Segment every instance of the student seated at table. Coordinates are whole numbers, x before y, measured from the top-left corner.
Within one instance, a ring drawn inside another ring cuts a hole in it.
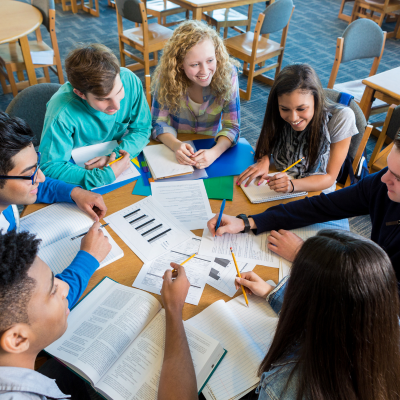
[[[272,190],[283,193],[299,191],[319,191],[324,190],[326,194],[335,190],[337,177],[348,153],[351,137],[359,132],[356,127],[354,112],[348,107],[330,101],[325,95],[320,81],[315,71],[308,64],[295,64],[284,67],[272,86],[268,99],[266,111],[263,124],[256,148],[255,157],[257,163],[246,169],[239,177],[237,184],[244,182],[248,183],[259,177],[258,186],[266,182]],[[269,178],[270,165],[272,161],[277,171],[282,171],[303,157],[302,161],[293,167],[286,173],[281,173]],[[288,173],[292,176],[295,180],[290,180]]]
[[[54,360],[47,361],[38,371],[34,371],[35,360],[39,352],[63,335],[67,328],[69,309],[75,304],[68,302],[68,284],[56,278],[48,265],[37,256],[39,240],[27,232],[18,233],[12,231],[0,236],[0,400],[19,399],[62,399],[70,397],[75,400],[96,398],[96,394],[84,381],[61,364]],[[184,268],[174,264],[179,276],[172,282],[171,271],[166,272],[161,294],[166,313],[166,340],[164,364],[160,380],[159,399],[186,399],[197,398],[196,381],[192,362],[182,321],[182,309],[190,285],[186,277]],[[75,279],[80,279],[80,271],[74,270]],[[177,365],[176,358],[183,363]]]
[[[177,161],[181,164],[193,165],[197,168],[205,168],[212,164],[222,153],[237,143],[240,133],[240,103],[237,67],[240,63],[230,58],[221,38],[215,30],[200,21],[186,21],[177,27],[164,48],[162,56],[152,78],[153,101],[152,106],[152,137],[159,140],[174,151]],[[196,133],[214,136],[216,143],[212,149],[199,149],[195,152],[193,148],[177,139],[177,133]]]
[[[56,92],[48,103],[40,147],[42,155],[42,169],[46,175],[69,183],[78,184],[88,189],[110,184],[129,166],[130,158],[137,156],[149,141],[151,126],[150,111],[145,98],[141,82],[134,73],[125,68],[120,68],[117,58],[110,49],[100,44],[91,44],[74,50],[66,57],[65,64],[68,81]],[[70,162],[72,149],[105,142],[112,140],[122,141],[109,156],[97,157],[86,162],[84,169]],[[106,164],[123,155],[121,160],[109,166]]]
[[[400,352],[399,303],[396,280],[390,260],[382,249],[371,241],[346,231],[324,230],[306,241],[294,260],[290,276],[285,278],[274,288],[253,272],[244,272],[241,278],[236,278],[235,284],[238,289],[243,285],[248,293],[265,298],[280,317],[272,343],[258,370],[261,379],[257,391],[259,400],[335,399],[390,400],[399,399],[400,389]]]
[[[368,176],[356,184],[327,195],[323,194],[272,207],[262,213],[246,217],[243,213],[240,219],[226,215],[222,216],[220,228],[215,232],[218,215],[214,216],[208,223],[211,233],[220,236],[225,233],[236,233],[253,230],[256,234],[271,231],[268,248],[292,262],[303,242],[298,236],[286,230],[307,226],[312,224],[370,214],[372,224],[371,239],[385,250],[391,260],[399,282],[400,282],[400,231],[399,227],[400,203],[400,129],[387,160],[388,166],[379,172]]]
[[[3,234],[8,231],[19,230],[19,214],[16,204],[23,205],[38,203],[75,202],[78,207],[96,221],[104,217],[107,210],[101,195],[84,190],[82,188],[53,179],[44,176],[39,166],[40,162],[40,153],[36,153],[32,142],[35,136],[25,121],[19,118],[12,118],[0,111],[0,230]],[[70,289],[68,299],[70,303],[75,303],[83,293],[91,276],[111,249],[110,243],[99,228],[100,224],[96,222],[82,241],[80,250],[68,268],[57,276],[62,280],[68,282]],[[80,279],[75,279],[75,271],[79,271]]]

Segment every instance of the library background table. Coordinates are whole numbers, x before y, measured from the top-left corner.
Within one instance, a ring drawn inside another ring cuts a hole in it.
[[[96,271],[93,275],[84,294],[86,294],[106,276],[124,285],[131,287],[141,268],[143,263],[109,226],[107,230],[124,252],[124,257],[103,268]],[[233,201],[227,201],[224,212],[226,214],[235,216],[241,213],[248,215],[255,214],[262,212],[268,208],[281,203],[287,203],[293,199],[256,204],[252,204],[239,186],[234,185]],[[130,205],[143,199],[144,196],[132,195],[132,191],[137,181],[128,184],[103,196],[105,202],[108,209],[107,215],[114,213]],[[186,320],[194,316],[213,303],[221,299],[225,301],[231,300],[231,298],[221,292],[210,286],[206,285],[198,306],[185,303],[183,311],[183,319]],[[265,280],[271,279],[277,283],[278,281],[278,269],[259,265],[255,267],[254,271]],[[192,140],[209,138],[209,136],[190,134],[177,135],[180,140]],[[34,204],[26,207],[22,215],[26,215],[46,206],[42,204]],[[222,200],[209,200],[213,213],[219,213]],[[202,230],[193,230],[195,235],[202,237]],[[309,192],[309,196],[317,195],[321,192]],[[238,290],[235,297],[242,294],[242,290]],[[161,303],[161,296],[153,294]],[[156,144],[153,140],[151,144]]]

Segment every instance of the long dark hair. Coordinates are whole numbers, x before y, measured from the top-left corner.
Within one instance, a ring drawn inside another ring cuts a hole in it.
[[[309,92],[314,96],[314,115],[308,126],[310,133],[308,139],[308,151],[309,165],[312,166],[316,162],[321,139],[321,127],[325,120],[327,112],[333,107],[333,103],[329,102],[325,95],[320,81],[316,73],[312,67],[306,64],[290,64],[281,70],[272,87],[269,95],[263,124],[256,148],[255,155],[255,159],[258,160],[266,155],[270,155],[273,149],[275,142],[275,138],[277,134],[282,134],[284,126],[289,124],[282,119],[279,112],[278,97],[282,95],[291,93],[297,89]]]
[[[350,400],[391,400],[400,398],[400,355],[399,302],[396,277],[388,256],[378,245],[349,232],[325,230],[305,242],[294,261],[289,279],[277,328],[272,344],[259,369],[259,374],[269,370],[276,362],[295,350],[297,363],[288,381],[292,378],[294,371],[298,372],[298,382],[297,399]]]

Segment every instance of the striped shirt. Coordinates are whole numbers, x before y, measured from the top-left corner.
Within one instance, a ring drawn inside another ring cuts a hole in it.
[[[226,102],[217,102],[216,97],[210,93],[210,86],[203,88],[203,103],[200,108],[199,115],[196,116],[189,102],[189,96],[187,95],[180,100],[181,109],[177,115],[170,114],[169,110],[165,109],[161,109],[157,99],[157,91],[154,96],[151,109],[152,119],[152,136],[155,140],[159,134],[170,133],[176,137],[178,133],[197,133],[205,135],[214,136],[216,140],[221,136],[226,136],[235,146],[240,136],[240,104],[238,76],[235,66],[232,75],[232,95],[230,100]]]

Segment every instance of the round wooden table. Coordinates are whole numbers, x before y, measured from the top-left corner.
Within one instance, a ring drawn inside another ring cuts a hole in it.
[[[37,84],[37,80],[31,57],[28,38],[27,35],[37,29],[42,23],[43,18],[41,12],[36,8],[29,4],[17,1],[5,0],[0,1],[0,13],[1,17],[0,32],[0,44],[8,43],[19,40],[21,46],[21,50],[24,58],[28,79],[31,86]]]
[[[131,286],[138,274],[143,264],[136,254],[131,250],[113,230],[108,227],[107,230],[124,252],[124,257],[103,268],[96,271],[93,275],[84,294],[86,294],[92,289],[106,276],[118,282],[127,286]],[[266,203],[252,204],[239,186],[234,185],[233,201],[227,201],[225,208],[224,213],[230,215],[237,215],[242,212],[248,215],[257,214],[262,212],[268,208],[281,203],[287,203],[300,198],[298,198],[274,201]],[[132,191],[136,182],[135,181],[106,194],[103,197],[107,207],[107,215],[114,213],[126,207],[143,199],[143,196],[132,195]],[[183,311],[183,319],[186,320],[194,316],[213,303],[221,299],[225,301],[232,299],[211,286],[206,285],[202,296],[200,302],[197,306],[185,303]],[[277,283],[279,272],[277,268],[262,266],[259,265],[255,267],[254,271],[265,280],[272,279]],[[209,138],[208,136],[189,134],[179,134],[178,137],[181,141]],[[34,204],[26,207],[22,215],[26,215],[39,209],[45,206],[42,204]],[[210,200],[211,209],[213,213],[219,213],[222,200]],[[198,236],[202,237],[202,229],[191,231]],[[321,192],[309,192],[308,196],[318,195]],[[161,300],[160,296],[152,293],[160,302]],[[241,290],[238,290],[235,297],[241,294]],[[152,139],[151,144],[156,144]],[[101,223],[105,223],[102,219]]]

